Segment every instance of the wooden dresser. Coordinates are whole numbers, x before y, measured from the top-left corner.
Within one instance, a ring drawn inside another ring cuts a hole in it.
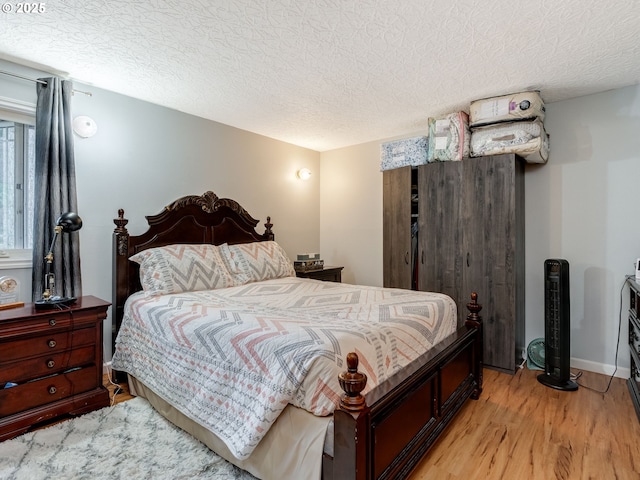
[[[109,405],[109,394],[103,383],[103,336],[102,323],[111,304],[93,296],[82,297],[72,306],[54,310],[35,310],[33,304],[27,304],[23,307],[0,311],[0,441],[10,438],[25,432],[35,425],[63,415],[76,415]]]

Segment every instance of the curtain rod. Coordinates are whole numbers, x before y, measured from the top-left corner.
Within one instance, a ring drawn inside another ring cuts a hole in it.
[[[2,70],[0,70],[0,74],[14,77],[33,82],[34,83],[39,83],[47,86],[47,82],[39,79],[34,79],[9,72]],[[84,94],[88,96],[92,96],[91,92],[82,91],[73,89],[71,93],[80,93]]]

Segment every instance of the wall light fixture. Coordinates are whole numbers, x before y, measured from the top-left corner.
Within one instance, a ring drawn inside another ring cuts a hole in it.
[[[312,173],[308,168],[303,168],[297,171],[297,177],[302,180],[307,180],[311,177]]]

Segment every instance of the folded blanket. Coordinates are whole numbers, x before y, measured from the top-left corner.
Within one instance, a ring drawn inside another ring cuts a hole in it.
[[[470,105],[470,118],[469,125],[472,129],[476,126],[538,118],[543,122],[545,115],[545,106],[539,92],[535,91],[530,91],[472,101]]]
[[[388,142],[381,144],[381,161],[380,170],[383,171],[408,166],[417,166],[427,163],[427,157],[428,141],[426,136],[417,137],[404,139]]]
[[[471,156],[480,156],[513,153],[517,154],[530,163],[544,163],[548,160],[549,146],[549,138],[544,129],[542,121],[536,119],[531,121],[510,122],[474,128],[471,134]]]
[[[429,134],[429,161],[458,161],[469,156],[469,138],[468,115],[464,112],[456,112],[441,118],[429,118],[428,122]]]

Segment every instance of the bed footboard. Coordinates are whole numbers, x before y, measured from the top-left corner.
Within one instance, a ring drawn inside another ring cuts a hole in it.
[[[340,375],[340,383],[344,391],[340,407],[334,414],[334,457],[326,455],[323,459],[323,480],[344,480],[399,479],[407,477],[469,398],[477,399],[482,391],[482,328],[479,313],[482,307],[477,303],[477,294],[473,293],[467,307],[469,311],[466,324],[423,356],[370,391],[365,398],[361,393],[366,384],[366,376],[358,371],[358,356],[351,352],[347,357],[348,370]]]

